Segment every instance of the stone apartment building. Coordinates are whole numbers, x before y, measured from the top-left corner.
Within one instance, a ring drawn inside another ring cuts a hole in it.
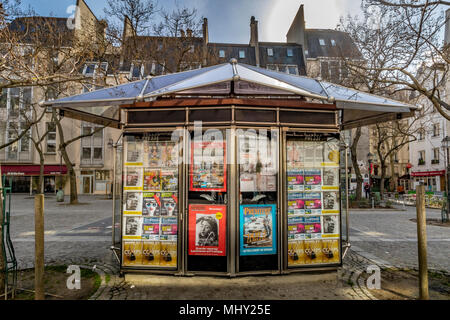
[[[421,123],[421,127],[417,137],[417,141],[410,143],[409,152],[412,166],[410,175],[414,187],[423,181],[427,191],[431,191],[446,192],[446,167],[449,160],[449,151],[443,144],[443,139],[450,136],[450,122],[446,119],[436,110],[428,99],[419,96],[417,103],[423,106]],[[447,73],[449,68],[442,62],[436,61],[432,63],[424,63],[418,74],[427,75],[426,86],[430,88],[434,87],[433,82],[437,85],[442,101],[449,101],[450,84],[450,80]],[[450,8],[446,12],[446,21],[444,39],[444,50],[450,50]]]
[[[39,124],[18,141],[0,151],[1,172],[6,178],[5,184],[12,187],[12,192],[31,193],[38,189],[37,183],[40,169],[39,155],[30,139],[30,135],[37,136],[48,130],[48,134],[42,144],[45,159],[44,176],[44,191],[49,193],[56,192],[59,182],[59,178],[66,176],[67,168],[58,149],[59,143],[59,138],[55,124],[52,120],[52,110],[47,110]],[[106,193],[112,178],[112,143],[117,141],[121,131],[111,128],[105,128],[93,135],[74,142],[67,149],[70,158],[75,168],[79,193]],[[95,43],[95,37],[101,37],[105,26],[104,22],[98,20],[83,0],[77,0],[79,10],[73,23],[66,18],[35,17],[17,18],[8,27],[13,31],[19,32],[32,25],[51,25],[51,32],[62,32],[66,41],[62,46],[73,46],[84,41]],[[13,140],[18,134],[25,121],[26,114],[32,114],[32,105],[37,106],[41,101],[51,97],[47,88],[35,87],[6,88],[1,91],[0,111],[0,144]],[[74,83],[60,96],[81,93],[94,86],[96,74],[101,66],[106,71],[108,66],[87,62],[82,65],[80,72],[86,77],[86,81]],[[91,131],[98,125],[65,118],[61,122],[66,141]],[[31,48],[35,44],[25,38],[20,45]],[[68,179],[63,179],[65,183],[64,189],[65,193],[69,193]],[[56,63],[64,58],[61,53],[54,57]],[[34,63],[33,68],[42,68],[38,58]],[[80,27],[69,30],[68,22]],[[20,123],[19,130],[12,124]],[[40,30],[44,37],[46,31]]]
[[[124,22],[122,47],[112,49],[107,56],[86,59],[79,71],[88,81],[74,85],[61,95],[71,95],[101,88],[105,86],[141,79],[148,76],[154,76],[228,62],[232,58],[236,58],[239,62],[289,74],[324,78],[337,83],[348,76],[340,61],[342,51],[337,48],[345,48],[344,54],[355,59],[361,59],[351,39],[346,33],[334,30],[306,29],[302,4],[289,29],[286,42],[260,42],[258,36],[258,21],[252,16],[250,20],[250,38],[248,44],[225,43],[214,43],[209,41],[208,20],[204,19],[201,31],[181,30],[179,35],[173,37],[163,36],[138,36],[126,16]],[[120,131],[107,127],[92,136],[81,139],[70,145],[68,151],[76,170],[78,190],[80,194],[89,193],[106,193],[112,181],[113,157],[112,145],[120,137]],[[39,158],[28,138],[24,137],[14,144],[0,151],[0,159],[3,174],[11,181],[14,192],[31,192],[37,189],[36,183],[39,170]],[[59,139],[49,112],[40,123],[41,131],[50,127],[50,131],[45,141],[45,191],[55,192],[58,176],[65,175],[67,171],[58,149]],[[0,143],[14,137],[14,133],[9,130],[8,123],[17,117],[14,112],[15,108],[28,108],[20,102],[18,107],[16,101],[25,101],[29,99],[34,103],[44,100],[45,94],[36,88],[10,88],[3,90],[0,105],[0,115],[1,131],[6,133]],[[83,0],[78,0],[79,13],[75,18],[80,28],[70,33],[70,37],[79,38],[102,34],[97,31],[105,28],[104,22],[98,20]],[[76,120],[62,119],[66,140],[94,130],[95,125]],[[67,18],[61,18],[56,21],[62,25],[67,23]],[[69,188],[67,181],[64,190],[67,195]]]

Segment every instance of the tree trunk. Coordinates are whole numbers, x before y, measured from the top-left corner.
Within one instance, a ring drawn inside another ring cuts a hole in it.
[[[384,191],[384,185],[386,173],[386,166],[385,162],[381,162],[381,173],[380,190],[380,199],[382,200],[384,199],[383,195]]]
[[[4,217],[3,216],[3,197],[2,182],[1,167],[0,170],[0,293],[4,293],[5,276],[4,272],[5,268],[5,263],[3,255],[3,225],[2,225]]]
[[[60,147],[60,150],[62,154],[65,163],[68,169],[70,188],[70,204],[77,204],[78,202],[77,185],[76,178],[76,174],[72,164],[70,160],[66,150],[65,147]]]
[[[391,191],[395,192],[396,190],[396,185],[395,170],[394,155],[392,152],[389,156],[390,160],[390,169],[391,173],[390,186]]]
[[[44,156],[42,150],[38,150],[38,151],[40,158],[40,172],[38,182],[38,187],[39,193],[44,194],[44,162],[45,164]]]
[[[355,132],[355,136],[353,140],[353,142],[350,149],[351,151],[351,157],[353,168],[354,168],[357,182],[356,193],[356,201],[361,201],[362,195],[362,188],[363,178],[360,171],[357,160],[357,146],[362,133],[361,128],[362,127],[358,127]]]

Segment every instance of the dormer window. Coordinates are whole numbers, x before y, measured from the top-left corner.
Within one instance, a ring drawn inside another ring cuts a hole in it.
[[[331,39],[331,44],[332,46],[336,46],[336,41],[333,39]]]
[[[219,50],[219,57],[221,58],[225,58],[225,51],[223,50]]]
[[[239,50],[239,58],[243,59],[244,57],[245,59],[245,51],[243,50]]]
[[[326,44],[325,45],[325,40],[323,39],[319,39],[319,43],[321,46],[325,46]]]
[[[268,48],[267,51],[267,55],[269,56],[273,56],[273,48]]]
[[[287,56],[289,57],[293,57],[293,49],[289,48],[287,50]]]

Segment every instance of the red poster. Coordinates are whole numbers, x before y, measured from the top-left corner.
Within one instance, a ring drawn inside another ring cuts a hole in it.
[[[226,192],[226,177],[227,173],[226,150],[226,143],[214,141],[208,142],[193,142],[191,146],[190,182],[190,191],[209,191]]]
[[[212,256],[226,256],[226,205],[189,205],[189,255]]]

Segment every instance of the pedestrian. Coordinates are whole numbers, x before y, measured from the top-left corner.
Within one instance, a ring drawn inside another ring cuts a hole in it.
[[[370,186],[367,182],[364,186],[364,189],[366,198],[369,198],[370,192]]]

